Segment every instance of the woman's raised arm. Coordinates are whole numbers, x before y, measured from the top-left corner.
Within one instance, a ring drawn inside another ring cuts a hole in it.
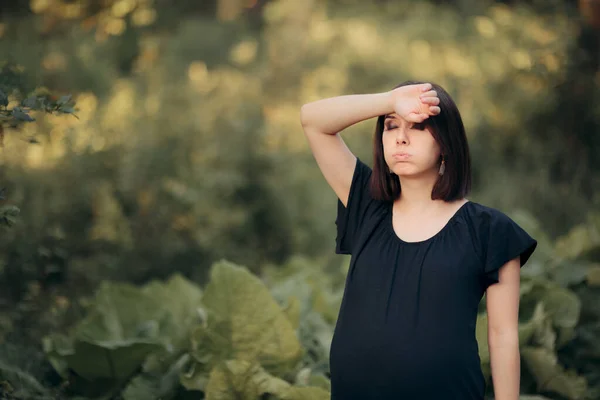
[[[350,126],[367,119],[393,112],[393,106],[391,92],[386,93],[348,95],[324,99],[303,105],[301,109],[301,121],[304,132],[312,152],[321,171],[330,186],[344,205],[346,206],[356,162],[356,158],[338,133]]]
[[[361,94],[347,95],[323,99],[305,104],[301,108],[301,123],[313,154],[320,169],[328,183],[342,202],[346,206],[356,162],[356,157],[349,149],[339,134],[342,130],[364,120],[395,112],[403,117],[420,122],[429,116],[438,113],[436,94],[430,90],[432,86],[426,83],[401,87],[388,92],[369,94]]]

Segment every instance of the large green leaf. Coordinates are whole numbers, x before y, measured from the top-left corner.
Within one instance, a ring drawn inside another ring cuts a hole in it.
[[[148,296],[156,300],[161,304],[160,309],[161,315],[159,328],[161,337],[166,341],[168,347],[178,349],[182,347],[187,347],[191,328],[197,324],[202,320],[201,316],[203,311],[201,307],[202,293],[201,289],[196,285],[179,274],[174,274],[168,281],[164,283],[157,281],[150,282],[141,289]]]
[[[193,356],[198,362],[217,363],[225,360],[234,359],[258,362],[268,370],[273,371],[289,370],[302,356],[301,347],[292,324],[263,283],[245,268],[225,261],[221,261],[212,266],[210,282],[206,288],[203,300],[208,316],[208,323],[197,328],[193,336],[194,351]]]
[[[45,350],[58,371],[64,373],[65,364],[79,375],[89,380],[105,378],[116,380],[126,379],[138,368],[150,354],[160,350],[173,353],[179,351],[184,337],[188,335],[192,324],[198,321],[198,314],[193,311],[199,306],[201,290],[180,276],[175,274],[167,283],[152,282],[141,288],[123,283],[103,282],[96,294],[92,309],[88,315],[76,328],[72,339],[54,335],[44,339]]]
[[[317,386],[327,387],[327,385],[315,378],[326,372],[328,367],[327,362],[333,329],[321,316],[313,310],[314,287],[307,282],[302,272],[295,268],[291,275],[279,276],[280,282],[273,282],[271,293],[278,304],[287,303],[283,311],[288,321],[281,323],[289,336],[289,326],[296,334],[305,351],[300,352],[304,354],[303,364],[314,369],[314,374],[309,374],[311,381],[303,382],[303,386],[313,385],[313,378],[318,380]],[[239,354],[240,345],[234,342],[236,325],[234,321],[236,313],[255,315],[255,310],[247,311],[242,308],[227,311],[225,315],[234,315],[226,318],[211,310],[216,307],[206,306],[210,316],[207,325],[198,327],[192,336],[192,341],[194,350],[193,355],[196,362],[180,380],[187,389],[204,390],[208,381],[208,376],[212,365],[233,357],[250,359],[259,357],[265,367],[272,372],[282,372],[297,361],[294,350],[290,357],[273,355],[256,354],[256,350],[243,355]],[[261,280],[251,276],[251,279],[243,269],[237,271],[240,280],[250,279],[252,289],[262,293],[259,297],[264,296],[269,299]],[[226,300],[225,304],[239,304],[239,307],[248,307],[251,302],[234,299]],[[272,329],[267,314],[260,313],[258,321],[265,321],[267,329]],[[210,289],[212,281],[207,288],[204,303],[209,304]],[[229,273],[235,273],[239,267],[228,264],[234,269]],[[274,309],[276,316],[280,315],[279,306]],[[277,332],[264,332],[267,338]],[[277,272],[270,274],[271,277],[281,275]],[[237,326],[248,327],[243,322]],[[227,296],[233,292],[228,288]],[[244,293],[234,289],[233,293]],[[250,339],[250,347],[255,346]],[[292,347],[296,348],[295,338]],[[256,340],[262,340],[257,335]]]
[[[578,376],[574,371],[566,371],[558,364],[558,360],[555,354],[551,351],[544,348],[526,347],[520,351],[527,367],[535,378],[537,385],[539,391],[548,391],[560,394],[570,400],[578,400],[584,398],[587,388],[586,378]]]
[[[93,343],[82,340],[76,340],[74,344],[74,350],[73,354],[65,355],[65,359],[71,369],[81,376],[89,380],[104,378],[112,379],[120,381],[129,377],[141,364],[149,353],[161,349],[160,343],[149,341],[142,339],[132,339],[128,341],[106,341]]]

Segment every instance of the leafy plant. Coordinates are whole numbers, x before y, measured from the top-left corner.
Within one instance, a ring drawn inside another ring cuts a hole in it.
[[[165,284],[155,281],[141,287],[120,283],[103,282],[96,294],[88,316],[77,325],[71,335],[54,334],[44,338],[44,346],[47,356],[58,373],[68,380],[83,378],[92,386],[102,386],[103,390],[94,394],[120,392],[124,399],[173,398],[180,382],[185,389],[204,391],[207,399],[238,398],[250,400],[268,394],[279,400],[326,399],[329,395],[326,385],[317,379],[310,379],[302,359],[304,352],[297,337],[297,329],[260,279],[244,267],[225,261],[213,264],[210,281],[203,292],[195,285],[179,275],[174,275]]]
[[[302,350],[292,323],[271,295],[267,287],[255,276],[246,269],[225,261],[214,264],[211,270],[211,280],[206,289],[203,300],[207,313],[207,323],[197,327],[192,336],[192,357],[194,361],[191,372],[181,382],[189,389],[203,389],[206,382],[206,372],[211,371],[221,363],[230,360],[242,360],[260,364],[270,372],[283,376],[290,372],[302,356]]]
[[[151,374],[156,370],[155,365],[161,360],[179,358],[187,346],[187,340],[192,327],[199,321],[200,315],[197,311],[200,306],[201,290],[180,275],[174,275],[166,283],[152,282],[140,288],[124,283],[103,283],[96,294],[93,305],[87,317],[77,325],[70,336],[55,334],[44,338],[44,347],[49,359],[57,372],[65,378],[69,377],[69,371],[89,381],[105,380],[110,383],[107,387],[114,389],[130,379],[147,362],[144,369]]]
[[[76,117],[75,112],[75,104],[72,99],[72,95],[57,96],[50,93],[47,89],[42,87],[30,89],[27,81],[29,77],[25,76],[23,68],[12,63],[4,63],[0,72],[0,147],[3,143],[4,133],[4,127],[17,128],[22,124],[28,122],[33,122],[37,119],[31,116],[31,111],[39,111],[51,114],[70,114]]]

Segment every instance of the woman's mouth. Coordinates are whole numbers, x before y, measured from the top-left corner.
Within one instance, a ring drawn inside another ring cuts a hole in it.
[[[411,154],[403,152],[398,152],[400,153],[395,153],[391,156],[396,160],[405,160],[411,157]]]

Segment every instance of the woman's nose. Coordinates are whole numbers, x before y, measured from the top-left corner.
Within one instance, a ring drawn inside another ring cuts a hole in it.
[[[399,144],[407,144],[408,142],[408,138],[406,134],[403,129],[398,129],[398,132],[396,136],[396,142]]]

